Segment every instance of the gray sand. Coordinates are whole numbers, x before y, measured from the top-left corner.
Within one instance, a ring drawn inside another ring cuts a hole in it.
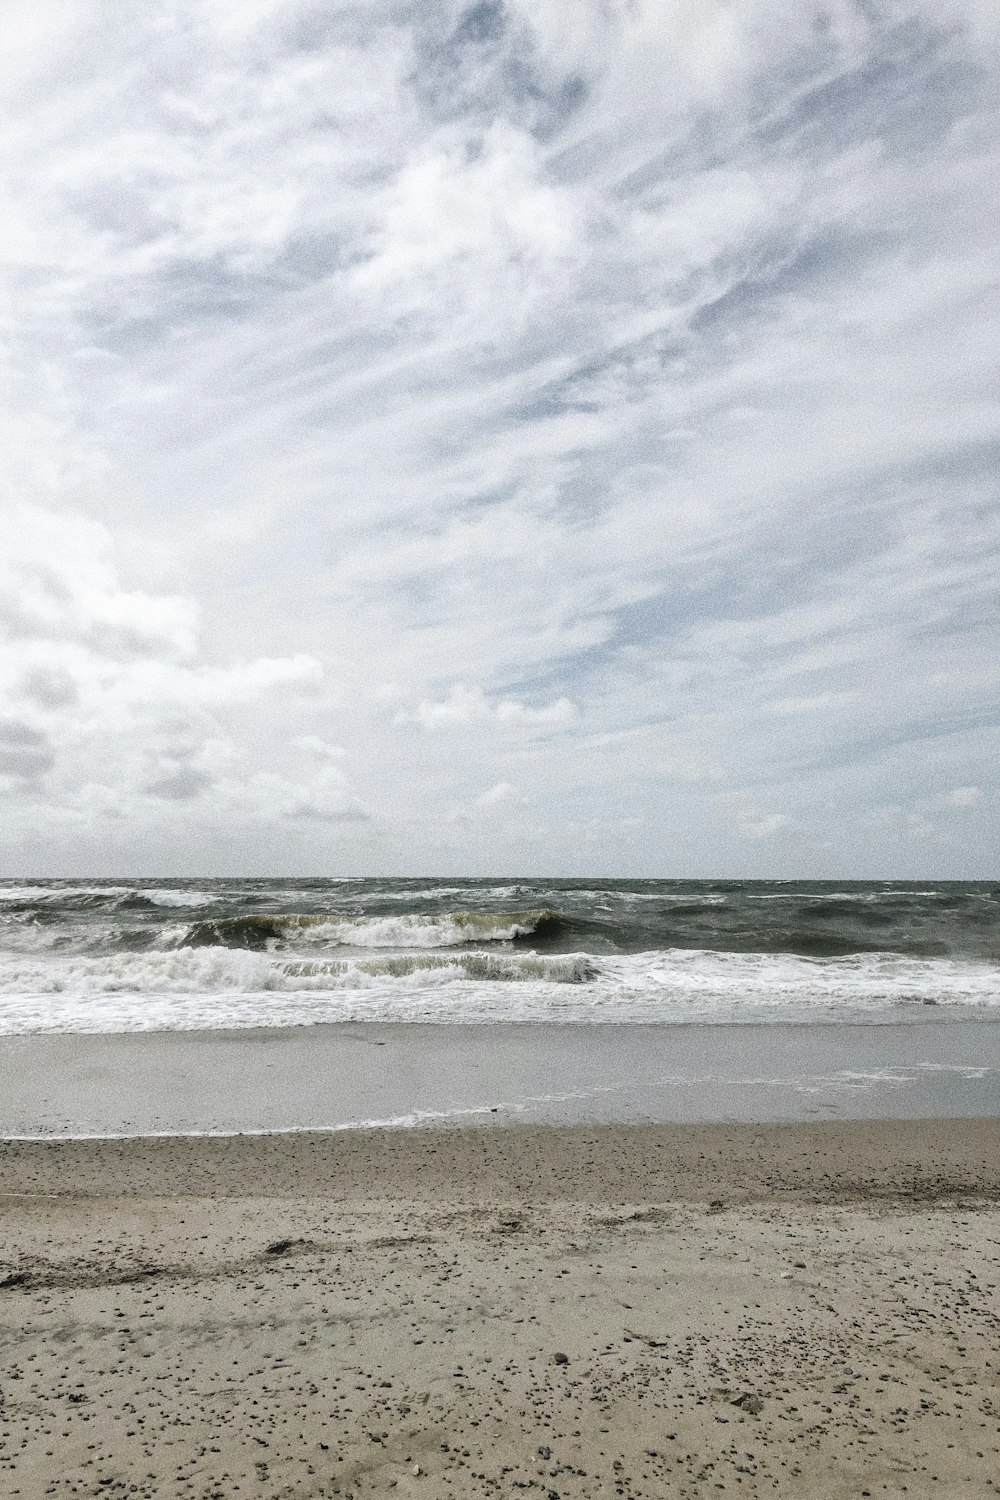
[[[507,1122],[779,1120],[1000,1115],[1000,1026],[994,1021],[936,1020],[908,1025],[626,1026],[356,1024],[251,1031],[19,1037],[0,1040],[0,1135],[129,1134],[336,1128],[367,1123],[411,1123],[434,1120]]]

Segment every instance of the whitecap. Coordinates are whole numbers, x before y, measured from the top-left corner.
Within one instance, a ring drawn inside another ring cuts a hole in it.
[[[554,926],[559,921],[556,913],[544,907],[534,910],[514,913],[459,911],[437,914],[402,914],[398,916],[364,916],[280,913],[262,913],[193,923],[180,940],[183,946],[223,946],[237,948],[262,948],[279,941],[367,948],[429,948],[452,947],[475,942],[510,941]]]
[[[30,1032],[101,1032],[297,1026],[336,1021],[649,1023],[880,1020],[932,1020],[960,1008],[995,1014],[1000,1005],[1000,971],[990,965],[870,954],[830,959],[672,949],[633,955],[546,954],[467,947],[441,953],[423,951],[333,957],[306,950],[295,953],[214,946],[109,954],[99,957],[36,954],[6,956],[0,963],[0,1035]]]

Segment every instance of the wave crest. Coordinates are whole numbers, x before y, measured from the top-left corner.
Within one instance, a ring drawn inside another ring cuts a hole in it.
[[[592,979],[597,971],[586,954],[546,955],[470,951],[450,954],[396,954],[370,958],[318,959],[289,958],[217,947],[69,959],[57,964],[24,964],[0,974],[0,994],[200,994],[335,991],[355,989],[436,986],[460,981],[580,984]]]
[[[289,941],[368,948],[397,947],[439,948],[494,941],[510,941],[556,927],[559,914],[545,907],[513,913],[460,911],[432,915],[417,914],[379,917],[354,917],[343,915],[283,914],[256,914],[198,921],[187,928],[179,938],[179,947],[220,947],[265,950]]]

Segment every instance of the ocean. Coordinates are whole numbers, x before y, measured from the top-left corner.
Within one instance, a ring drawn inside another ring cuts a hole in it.
[[[158,1032],[296,1027],[332,1022],[533,1023],[904,1023],[1000,1016],[1000,886],[987,882],[866,882],[476,879],[374,879],[49,880],[0,882],[0,1035]]]

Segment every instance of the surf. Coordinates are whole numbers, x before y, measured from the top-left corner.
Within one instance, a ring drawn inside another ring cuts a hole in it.
[[[315,943],[328,946],[380,947],[450,947],[483,942],[509,942],[556,928],[559,914],[547,907],[518,913],[459,911],[436,914],[407,914],[387,916],[355,916],[335,914],[263,913],[202,920],[191,924],[177,940],[180,947],[222,946],[232,948],[267,949],[281,943]]]

